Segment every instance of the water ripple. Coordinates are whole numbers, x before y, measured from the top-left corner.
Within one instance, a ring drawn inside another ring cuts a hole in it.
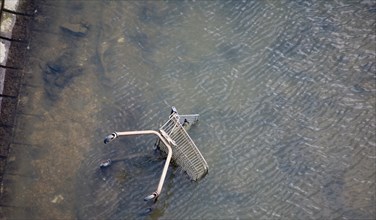
[[[180,168],[171,166],[160,200],[146,216],[153,218],[261,218],[292,218],[305,219],[371,217],[376,213],[367,206],[375,202],[371,196],[375,173],[368,168],[376,156],[373,147],[375,145],[374,94],[375,51],[369,49],[375,39],[373,18],[366,5],[341,5],[341,1],[320,3],[285,1],[281,2],[211,1],[179,4],[167,2],[144,3],[140,2],[109,2],[104,11],[104,16],[114,15],[111,21],[103,21],[103,29],[97,42],[101,44],[99,50],[104,69],[107,104],[100,112],[102,127],[99,131],[157,129],[167,118],[170,106],[175,104],[182,113],[201,113],[200,123],[189,132],[211,167],[208,176],[196,183],[190,181]],[[147,205],[140,205],[136,198],[154,189],[164,158],[149,154],[153,139],[134,138],[115,142],[107,156],[125,153],[144,153],[150,157],[120,163],[107,173],[107,182],[94,180],[98,172],[92,170],[86,173],[91,180],[87,196],[97,200],[94,204],[85,206],[82,216],[86,217],[93,207],[105,203],[107,207],[99,209],[97,215],[104,218],[139,217]],[[89,154],[88,167],[94,165],[102,151]],[[358,191],[367,201],[353,195]],[[118,174],[126,176],[125,180],[114,177]],[[356,183],[364,184],[357,188]]]

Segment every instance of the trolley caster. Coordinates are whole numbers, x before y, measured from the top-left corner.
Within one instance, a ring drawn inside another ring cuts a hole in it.
[[[149,195],[144,198],[144,201],[148,201],[153,200],[155,203],[157,201],[158,197],[158,196],[157,192],[152,193],[154,194]]]
[[[116,138],[118,137],[116,136],[118,136],[116,132],[113,133],[105,137],[104,142],[106,144],[110,142]]]

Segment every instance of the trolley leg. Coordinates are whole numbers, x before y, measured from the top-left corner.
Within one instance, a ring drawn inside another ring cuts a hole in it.
[[[154,199],[155,202],[160,195],[164,182],[168,169],[172,156],[172,149],[170,144],[171,140],[165,139],[167,138],[163,136],[166,135],[162,133],[162,130],[158,131],[150,130],[143,130],[141,131],[133,131],[119,132],[115,132],[109,135],[105,138],[104,143],[106,144],[118,137],[121,136],[145,135],[152,134],[157,135],[159,140],[161,140],[166,147],[167,147],[168,153],[162,173],[159,182],[158,186],[156,191],[150,195],[145,197],[144,200],[147,200]]]

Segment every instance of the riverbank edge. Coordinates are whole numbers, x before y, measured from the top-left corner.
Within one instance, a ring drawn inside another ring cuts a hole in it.
[[[28,47],[30,39],[30,33],[31,23],[33,20],[33,15],[35,8],[35,0],[20,0],[16,13],[16,21],[12,31],[12,38],[7,57],[5,67],[0,67],[4,70],[5,68],[4,88],[3,88],[0,113],[0,190],[0,207],[7,207],[7,204],[4,204],[4,185],[3,178],[6,171],[9,153],[11,149],[11,145],[14,141],[14,133],[16,125],[16,117],[19,97],[24,75],[24,64],[26,63]],[[0,210],[0,219],[3,217]],[[6,14],[10,12],[2,12]]]

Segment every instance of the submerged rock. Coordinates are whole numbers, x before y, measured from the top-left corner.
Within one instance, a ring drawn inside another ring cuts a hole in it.
[[[87,24],[79,23],[74,24],[70,23],[65,23],[66,24],[62,24],[60,27],[62,31],[74,36],[81,37],[83,37],[87,35],[89,29]]]
[[[47,62],[43,68],[44,90],[45,88],[46,93],[51,100],[56,100],[58,97],[60,92],[68,85],[72,82],[75,77],[80,76],[83,72],[83,68],[76,65],[73,61],[75,60],[71,51],[65,52],[59,57],[55,60]]]

